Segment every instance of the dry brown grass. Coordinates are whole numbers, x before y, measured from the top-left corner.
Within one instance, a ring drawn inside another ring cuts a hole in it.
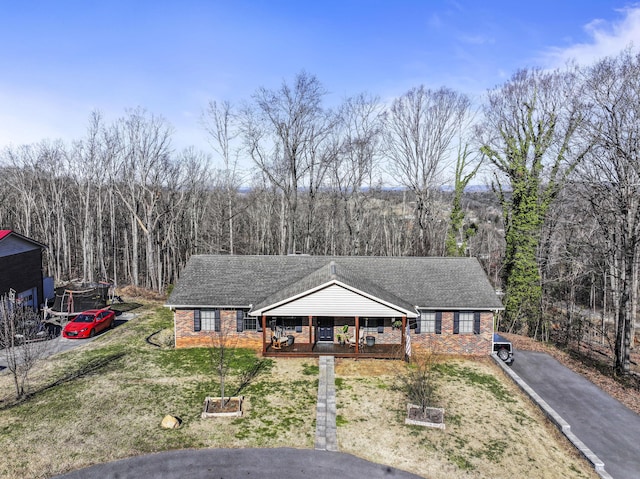
[[[361,361],[340,360],[335,368],[339,386],[337,399],[339,420],[338,437],[340,450],[374,461],[395,466],[432,479],[519,477],[547,479],[566,478],[598,478],[597,474],[531,403],[504,377],[498,367],[487,360],[482,362],[456,360],[454,364],[457,377],[443,378],[440,391],[441,404],[445,409],[446,431],[403,425],[406,412],[406,400],[402,392],[389,387],[405,367],[404,363],[387,361]],[[498,400],[490,390],[481,385],[483,377],[497,379],[509,400]],[[478,384],[473,384],[463,378],[468,375]]]

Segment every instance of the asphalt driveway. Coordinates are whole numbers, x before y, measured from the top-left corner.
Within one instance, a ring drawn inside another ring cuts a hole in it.
[[[285,448],[272,449],[217,449],[183,450],[146,455],[94,466],[59,476],[53,479],[135,479],[147,477],[157,479],[284,479],[359,479],[363,478],[372,479],[420,479],[420,476],[379,464],[372,463],[348,454],[334,452]]]
[[[604,462],[606,471],[615,479],[640,479],[640,416],[635,413],[581,376],[573,372],[545,353],[518,351],[513,355],[516,359],[511,368],[571,426],[571,431]]]
[[[80,339],[66,339],[61,335],[49,340],[39,343],[42,347],[42,353],[41,357],[44,358],[76,348],[93,340],[106,332],[105,331],[92,338]],[[126,312],[116,316],[116,319],[114,323],[115,327],[135,317],[134,313]],[[5,350],[0,349],[0,373],[7,368],[7,360]]]

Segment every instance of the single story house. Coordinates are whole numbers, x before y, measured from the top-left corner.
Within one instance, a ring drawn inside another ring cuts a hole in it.
[[[44,279],[43,274],[42,253],[46,246],[39,242],[22,235],[14,231],[5,229],[0,231],[0,296],[7,295],[24,305],[29,306],[37,310],[45,302]]]
[[[476,258],[433,257],[281,256],[246,256],[194,255],[187,263],[166,304],[174,313],[176,348],[209,346],[222,339],[236,346],[255,348],[267,356],[311,356],[330,354],[340,357],[402,358],[417,348],[428,348],[442,354],[491,355],[495,313],[503,309],[501,302]]]

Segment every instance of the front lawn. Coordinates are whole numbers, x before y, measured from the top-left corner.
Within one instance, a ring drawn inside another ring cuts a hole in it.
[[[267,359],[263,370],[241,393],[247,398],[244,418],[201,419],[200,414],[205,395],[219,396],[219,387],[207,348],[177,350],[156,347],[145,340],[156,331],[172,329],[171,312],[155,303],[135,309],[136,317],[79,348],[46,360],[36,372],[29,386],[34,393],[28,400],[15,404],[10,375],[0,373],[0,478],[44,478],[94,464],[167,449],[222,447],[282,447],[313,448],[318,371],[316,359]],[[535,409],[490,362],[452,361],[441,367],[447,430],[439,431],[404,425],[405,400],[394,386],[406,365],[398,361],[338,361],[336,371],[339,450],[436,479],[513,477],[544,478],[593,478],[597,477]],[[226,392],[233,393],[240,380],[236,374],[261,359],[253,352],[239,349],[234,356]],[[160,423],[165,414],[177,415],[183,422],[181,429],[161,430]]]

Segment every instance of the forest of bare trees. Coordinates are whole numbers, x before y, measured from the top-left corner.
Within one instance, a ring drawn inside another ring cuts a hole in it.
[[[542,337],[549,333],[549,311],[563,303],[594,311],[609,311],[615,320],[616,368],[627,372],[637,302],[640,235],[640,57],[626,51],[588,67],[571,67],[560,71],[522,70],[491,91],[477,109],[466,95],[444,87],[436,90],[419,85],[387,104],[372,94],[357,94],[333,109],[326,105],[327,90],[316,76],[303,72],[274,89],[260,87],[240,105],[218,100],[203,106],[202,129],[212,147],[208,152],[190,148],[177,152],[172,146],[172,127],[162,117],[139,108],[127,111],[118,120],[107,123],[98,111],[91,114],[84,137],[9,147],[0,153],[0,224],[46,244],[46,270],[59,282],[73,279],[131,284],[161,291],[176,279],[191,254],[445,255],[462,253],[478,257],[496,288],[504,290],[506,310],[500,328]],[[464,191],[465,186],[485,183],[485,190]]]

